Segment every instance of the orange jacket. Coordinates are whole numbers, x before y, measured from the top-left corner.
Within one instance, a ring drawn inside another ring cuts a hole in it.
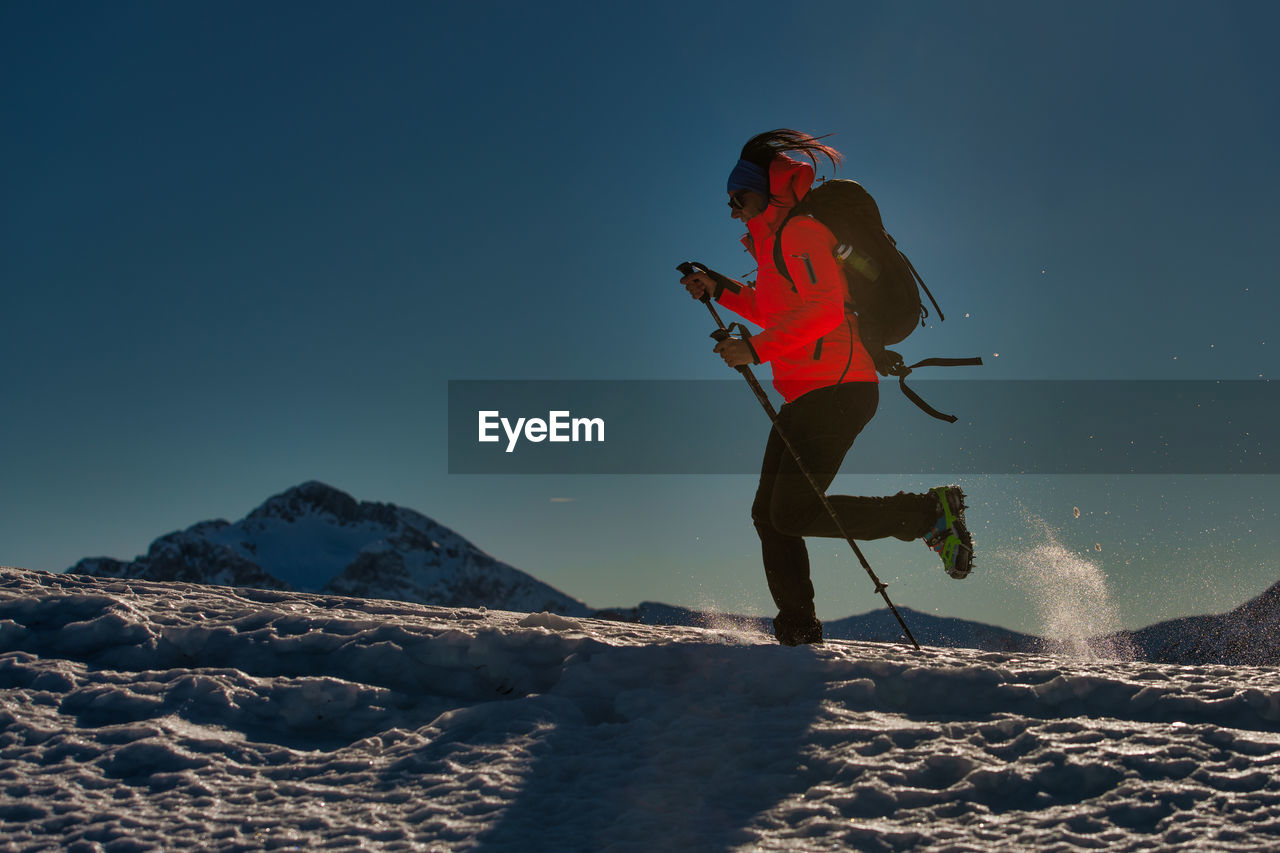
[[[771,191],[777,201],[748,222],[748,234],[742,240],[757,261],[758,269],[755,286],[743,285],[738,293],[725,289],[717,298],[719,303],[764,329],[750,339],[760,362],[771,362],[775,387],[787,402],[809,391],[845,382],[878,382],[874,364],[858,336],[857,317],[845,310],[847,291],[845,278],[833,253],[838,241],[824,225],[806,215],[790,220],[783,234],[782,253],[791,282],[776,270],[774,259],[775,231],[789,211],[810,189],[814,173],[811,165],[783,156],[773,159],[769,171]]]

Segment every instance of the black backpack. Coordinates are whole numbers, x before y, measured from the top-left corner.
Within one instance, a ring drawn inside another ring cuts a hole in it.
[[[919,294],[922,288],[942,321],[945,317],[912,264],[885,229],[877,204],[863,186],[853,180],[828,180],[810,191],[791,211],[778,229],[780,236],[788,221],[797,216],[811,216],[825,225],[839,241],[836,252],[846,276],[850,300],[846,307],[858,315],[860,335],[868,349],[881,349],[904,339],[929,316]],[[774,266],[790,281],[783,257],[781,238],[774,243]]]
[[[835,253],[845,274],[849,297],[845,309],[858,316],[859,336],[882,374],[898,376],[903,392],[928,414],[954,423],[955,417],[937,412],[907,387],[904,380],[914,367],[980,365],[982,359],[927,359],[907,367],[898,353],[884,349],[905,339],[929,316],[919,294],[922,289],[941,321],[946,318],[915,268],[885,228],[877,204],[867,190],[854,180],[838,179],[826,181],[808,192],[781,223],[774,245],[774,266],[790,282],[783,255],[782,233],[792,217],[810,215],[825,225],[839,241]]]

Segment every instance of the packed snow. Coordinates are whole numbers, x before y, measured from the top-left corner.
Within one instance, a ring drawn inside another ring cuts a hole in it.
[[[1263,668],[1171,665],[843,641],[790,649],[749,630],[648,626],[543,613],[512,613],[310,594],[0,569],[0,843],[6,850],[544,850],[548,851],[761,850],[1264,850],[1280,846],[1280,674]]]

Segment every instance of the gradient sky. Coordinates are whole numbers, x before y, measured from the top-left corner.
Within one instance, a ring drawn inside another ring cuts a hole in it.
[[[588,3],[0,3],[0,386],[0,564],[61,571],[87,555],[132,558],[160,534],[209,518],[240,518],[271,494],[320,478],[361,498],[409,505],[452,527],[487,551],[598,607],[652,601],[770,613],[749,511],[754,477],[450,477],[446,467],[445,394],[448,379],[721,379],[726,369],[709,351],[707,314],[680,289],[673,265],[694,257],[739,278],[752,268],[724,202],[724,179],[749,135],[780,125],[829,134],[848,159],[840,175],[862,181],[950,317],[903,345],[906,356],[983,354],[982,379],[1269,379],[1277,372],[1275,238],[1280,228],[1280,64],[1273,47],[1280,9],[1274,2],[990,3],[643,3],[630,8]],[[1233,607],[1277,580],[1279,477],[993,477],[965,480],[981,554],[975,576],[957,585],[921,544],[873,543],[866,551],[901,605],[1034,631],[1043,627],[1040,577],[1069,573],[1064,565],[1026,566],[1020,555],[1049,535],[1105,573],[1124,625]],[[820,615],[833,619],[878,604],[844,544],[813,545]],[[832,492],[877,493],[932,486],[916,478],[838,477]],[[741,428],[768,434],[764,415]]]

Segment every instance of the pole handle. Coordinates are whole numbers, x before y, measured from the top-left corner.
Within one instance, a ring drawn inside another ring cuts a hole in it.
[[[736,294],[741,291],[741,285],[732,279],[696,261],[685,261],[675,268],[685,276],[697,273],[708,275],[716,284],[719,291],[726,289]],[[703,302],[709,301],[709,297],[703,296]]]

